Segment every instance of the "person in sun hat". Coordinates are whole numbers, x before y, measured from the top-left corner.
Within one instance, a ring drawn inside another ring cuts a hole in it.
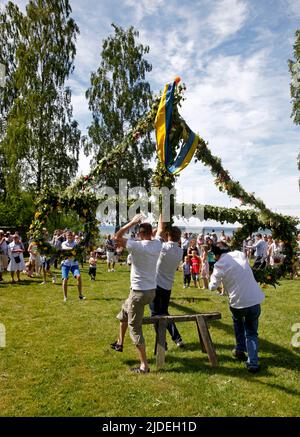
[[[16,271],[17,277],[17,282],[20,282],[20,272],[25,270],[25,264],[23,255],[24,249],[24,247],[20,239],[19,235],[16,233],[12,236],[13,241],[9,244],[8,249],[9,256],[10,260],[7,270],[11,273],[11,282],[14,283],[16,282],[14,278],[14,274]]]

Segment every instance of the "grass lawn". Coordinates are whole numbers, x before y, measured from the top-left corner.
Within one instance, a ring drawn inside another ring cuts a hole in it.
[[[123,354],[113,351],[109,346],[117,337],[118,321],[114,318],[129,290],[129,271],[127,266],[117,266],[117,273],[108,273],[103,263],[98,269],[96,282],[91,282],[87,275],[87,268],[83,268],[83,282],[86,301],[79,301],[74,279],[70,280],[69,301],[64,304],[60,281],[56,284],[40,285],[41,279],[24,279],[20,285],[0,284],[0,322],[6,326],[6,347],[0,350],[0,416],[169,416],[300,416],[300,349],[291,347],[292,325],[300,322],[300,280],[284,281],[278,289],[267,288],[260,321],[260,362],[263,370],[257,375],[248,374],[241,363],[235,362],[231,357],[234,340],[232,323],[226,297],[220,297],[214,292],[182,288],[181,273],[177,273],[170,309],[171,315],[211,311],[220,311],[223,318],[219,321],[212,322],[210,332],[217,351],[219,362],[218,368],[211,368],[207,355],[201,352],[195,322],[181,323],[178,327],[186,344],[186,349],[178,349],[169,338],[165,369],[156,372],[155,366],[153,326],[144,326],[151,372],[147,375],[131,375],[128,368],[137,364],[137,354],[128,336]]]

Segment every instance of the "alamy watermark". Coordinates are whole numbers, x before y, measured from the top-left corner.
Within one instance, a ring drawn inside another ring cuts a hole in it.
[[[6,346],[6,329],[4,324],[0,323],[0,348],[5,348]]]
[[[0,87],[4,87],[5,85],[5,65],[0,63]]]
[[[189,220],[192,218],[198,219],[202,222],[204,219],[204,206],[200,205],[192,207],[191,196],[194,190],[177,190],[164,187],[160,189],[154,187],[148,192],[145,188],[140,186],[131,188],[128,188],[128,181],[125,179],[119,179],[118,195],[112,187],[106,186],[99,187],[96,193],[102,201],[99,201],[96,216],[103,222],[114,222],[117,215],[117,208],[118,206],[119,222],[124,223],[129,221],[139,212],[146,216],[152,215],[153,221],[157,221],[160,212],[161,210],[163,222],[169,222],[174,217],[179,217],[185,220]],[[199,200],[199,198],[204,190],[200,187],[195,187],[193,196]],[[177,201],[178,194],[180,194],[180,201]]]
[[[296,323],[292,325],[291,329],[295,334],[292,336],[291,345],[296,348],[300,347],[300,323]]]

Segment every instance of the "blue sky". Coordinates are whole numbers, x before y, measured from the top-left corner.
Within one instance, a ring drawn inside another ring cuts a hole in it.
[[[73,96],[74,115],[84,133],[91,119],[84,94],[89,85],[90,73],[99,66],[102,41],[112,31],[111,22],[126,27],[132,25],[140,31],[140,41],[150,46],[149,60],[154,67],[148,78],[154,92],[158,92],[178,74],[187,85],[186,100],[181,112],[191,128],[207,140],[212,151],[222,159],[224,165],[235,179],[240,181],[245,189],[263,199],[268,206],[282,213],[300,216],[300,207],[296,158],[299,151],[300,126],[294,126],[290,117],[291,109],[287,60],[293,56],[294,33],[300,26],[300,0],[138,0],[71,0],[73,15],[80,29],[74,73],[70,80]],[[189,192],[189,201],[227,206],[234,206],[240,204],[215,188],[210,171],[200,163],[192,164],[183,171],[177,186],[179,197]],[[88,171],[88,159],[81,156],[80,171],[85,175]],[[26,2],[22,1],[14,2],[23,7]]]

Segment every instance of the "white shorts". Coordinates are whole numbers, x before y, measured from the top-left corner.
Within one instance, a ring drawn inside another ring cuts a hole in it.
[[[112,263],[117,262],[117,258],[115,254],[113,253],[115,252],[107,252],[107,262],[109,263],[114,262]]]

